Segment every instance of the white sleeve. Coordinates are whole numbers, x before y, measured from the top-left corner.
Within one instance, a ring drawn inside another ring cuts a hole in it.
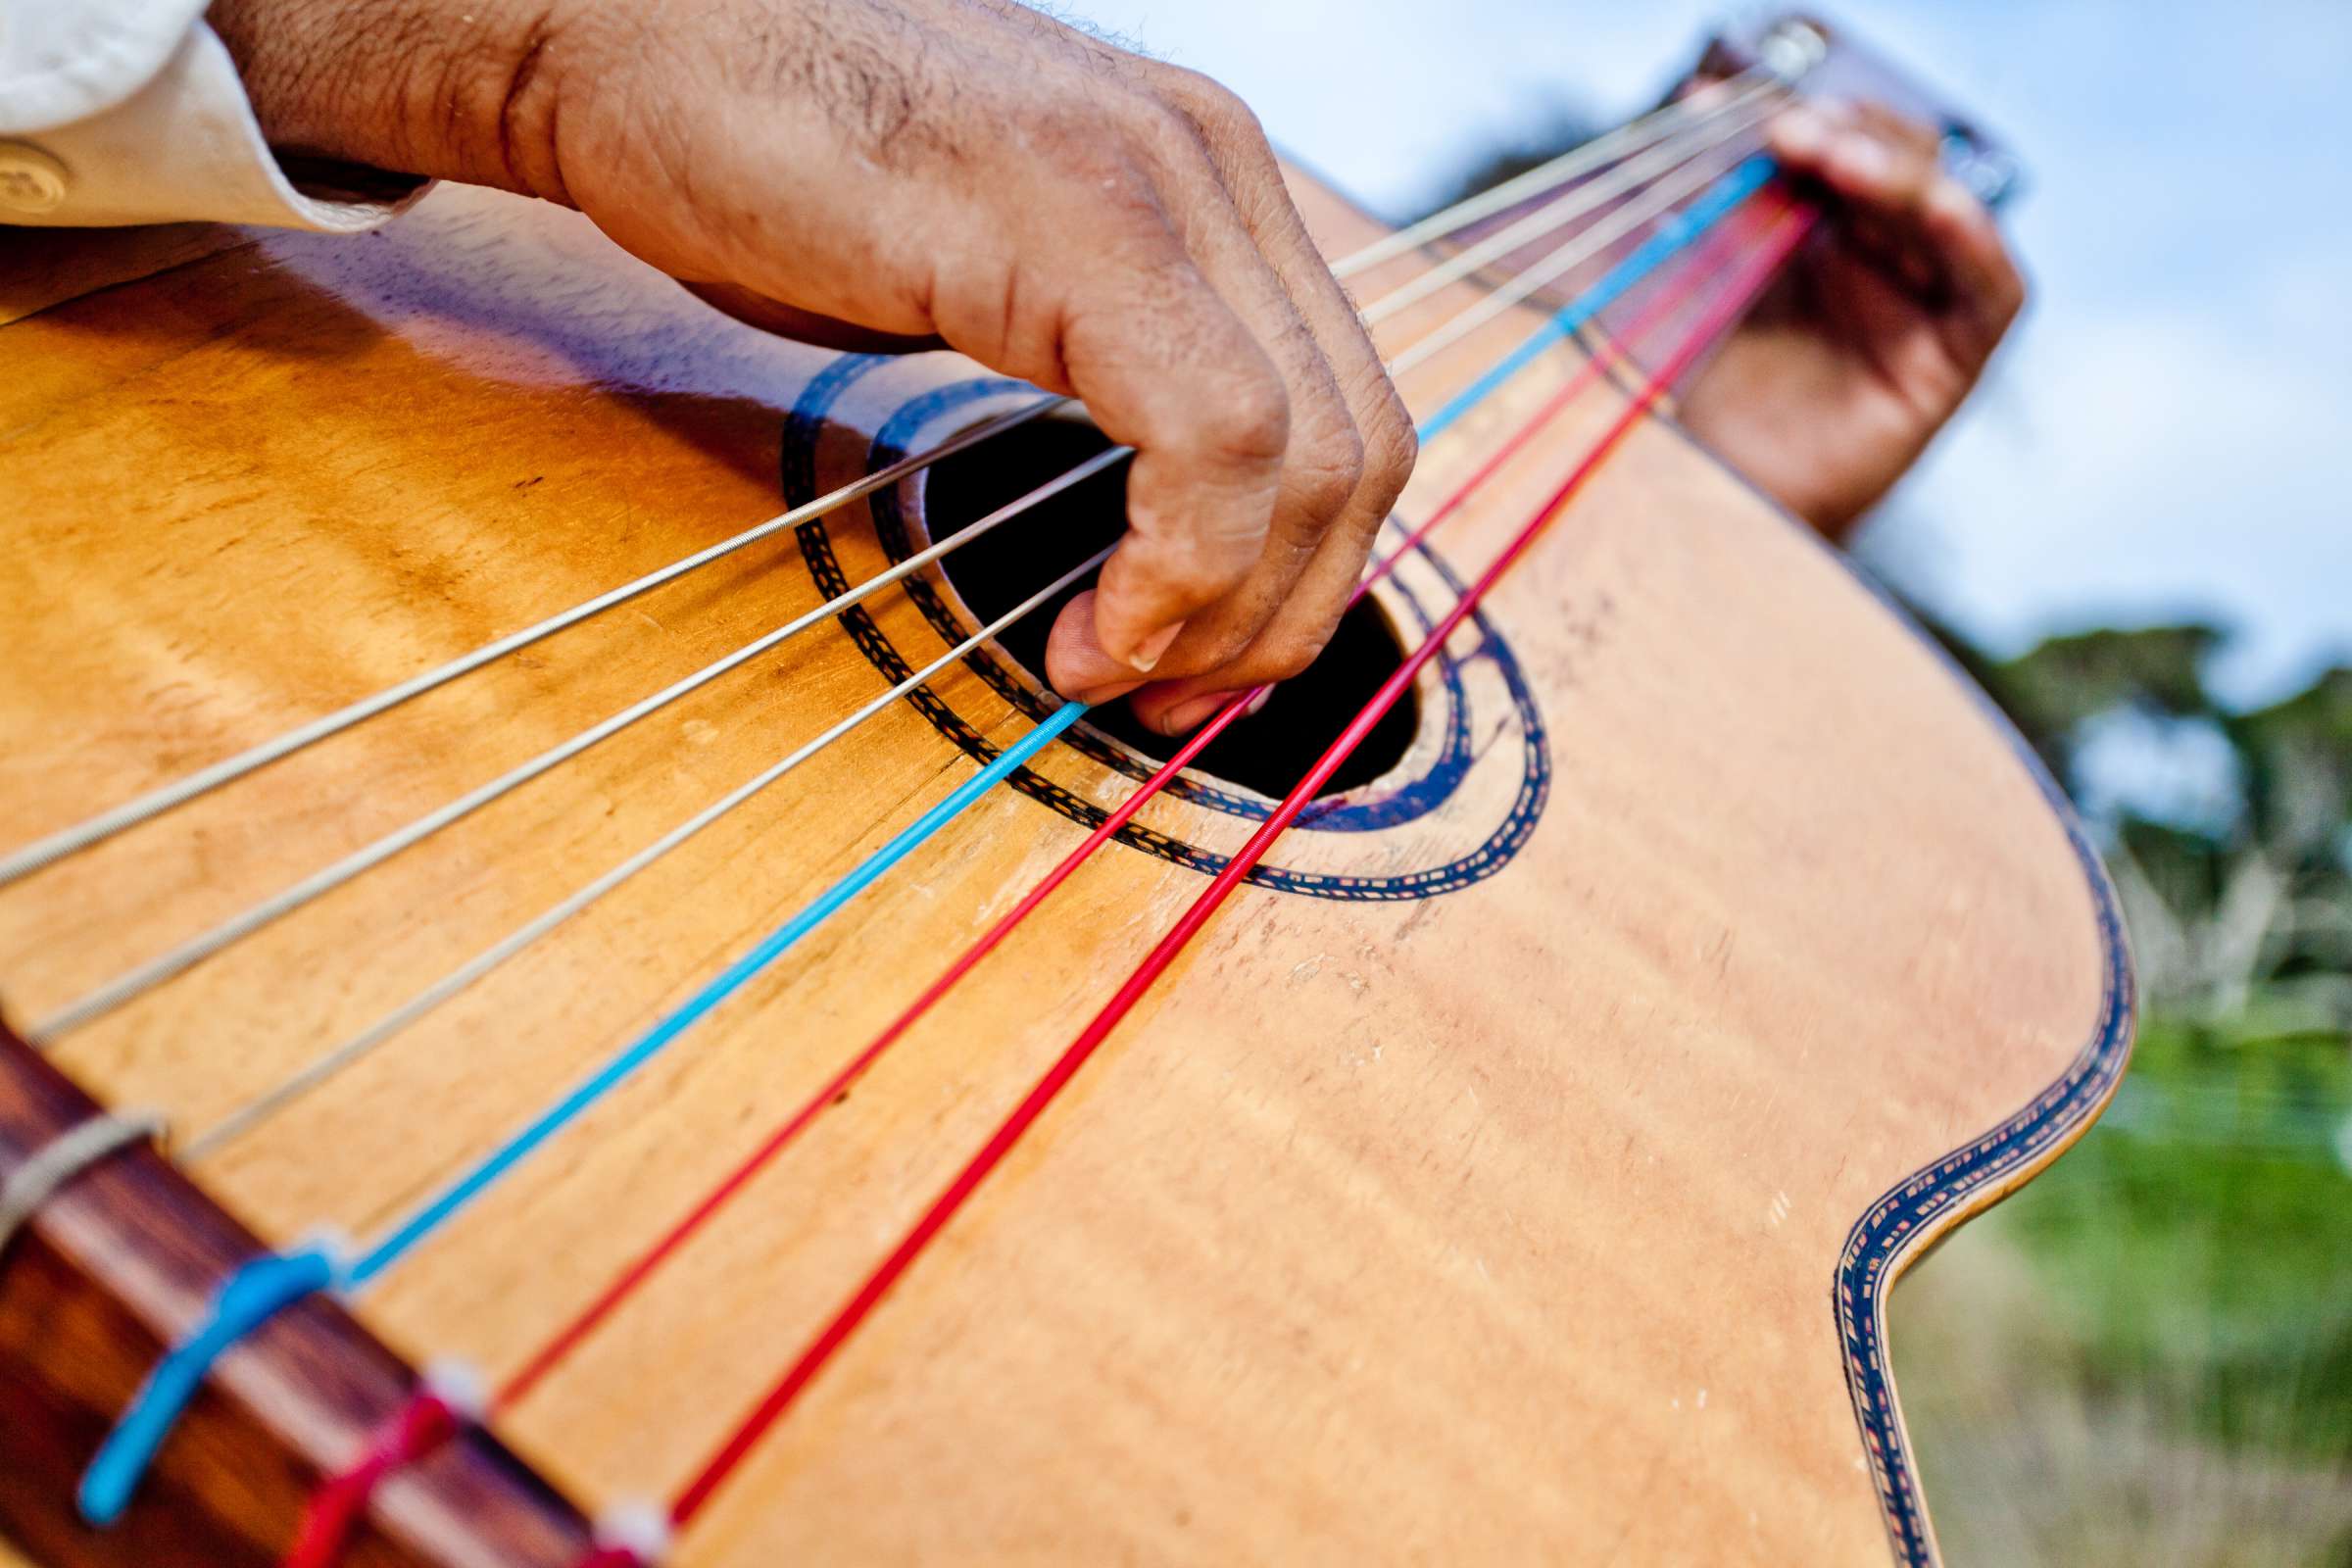
[[[344,232],[373,228],[414,201],[425,186],[420,180],[351,170],[338,189],[311,180],[298,189],[267,146],[228,51],[201,19],[207,0],[8,0],[0,5],[0,223],[64,226],[117,225],[201,220]]]

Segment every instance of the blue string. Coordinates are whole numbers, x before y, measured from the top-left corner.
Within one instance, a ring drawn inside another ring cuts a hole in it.
[[[697,993],[387,1235],[346,1270],[319,1250],[253,1258],[223,1282],[208,1318],[157,1365],[85,1471],[77,1495],[81,1514],[91,1525],[110,1525],[126,1509],[147,1467],[219,1357],[284,1308],[326,1288],[362,1289],[785,954],[801,940],[1073,724],[1090,706],[1072,701],[1065,705],[731,964]],[[1419,427],[1423,440],[1435,438],[1552,345],[1572,334],[1631,287],[1736,209],[1776,172],[1772,159],[1758,154],[1732,171]]]
[[[1075,722],[1088,709],[1084,703],[1067,703],[980,772],[725,969],[709,984],[377,1243],[343,1276],[346,1289],[365,1286],[769,965],[814,928]],[[1667,222],[1576,302],[1556,316],[1422,427],[1423,437],[1432,437],[1523,368],[1546,347],[1571,333],[1633,284],[1706,230],[1755,191],[1776,170],[1770,158],[1757,154],[1715,182],[1690,209]]]
[[[110,1526],[124,1511],[150,1462],[218,1359],[227,1350],[286,1307],[332,1285],[335,1264],[326,1250],[314,1249],[287,1255],[266,1254],[248,1261],[221,1284],[207,1318],[155,1367],[85,1471],[76,1495],[80,1514],[92,1526]]]
[[[1058,736],[1088,710],[1088,704],[1070,701],[736,960],[692,997],[370,1249],[343,1277],[347,1289],[362,1288],[530,1154],[535,1150],[786,953],[805,936]]]
[[[111,1524],[125,1510],[150,1463],[220,1356],[270,1318],[298,1299],[330,1288],[360,1289],[532,1153],[535,1150],[787,952],[805,936],[1056,738],[1088,710],[1089,704],[1070,702],[1063,706],[837,882],[385,1238],[345,1270],[322,1250],[256,1257],[223,1282],[208,1319],[161,1361],[122,1416],[84,1474],[79,1491],[79,1510],[94,1527]]]
[[[223,1282],[207,1320],[158,1364],[85,1471],[78,1493],[79,1510],[92,1525],[109,1525],[124,1511],[151,1460],[220,1356],[287,1306],[330,1287],[356,1290],[368,1284],[781,956],[797,943],[1073,724],[1090,705],[1070,701],[868,858],[384,1238],[346,1270],[319,1250],[256,1257]],[[1720,178],[1689,209],[1669,220],[1594,284],[1418,427],[1423,440],[1435,438],[1551,346],[1575,332],[1637,282],[1720,221],[1777,172],[1772,159],[1759,153]]]
[[[1689,208],[1666,222],[1585,292],[1441,409],[1418,428],[1423,441],[1434,439],[1549,347],[1572,334],[1666,260],[1689,245],[1752,195],[1778,171],[1771,157],[1757,153],[1722,176]]]

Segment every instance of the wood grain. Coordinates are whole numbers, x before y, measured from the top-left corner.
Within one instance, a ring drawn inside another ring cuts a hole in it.
[[[2111,945],[2082,866],[2040,783],[1953,674],[1831,556],[1666,424],[1649,420],[1490,604],[1491,641],[1465,633],[1420,691],[1424,734],[1364,805],[1429,775],[1460,724],[1460,772],[1432,808],[1391,825],[1292,833],[1271,858],[1297,872],[1387,877],[1474,857],[1511,818],[1538,752],[1548,767],[1532,831],[1494,874],[1435,898],[1348,901],[1245,888],[682,1544],[687,1568],[936,1560],[1886,1562],[1888,1527],[1857,1426],[1830,1291],[1857,1215],[2077,1069],[2112,1003]],[[1,626],[0,752],[0,822],[13,842],[58,826],[730,533],[775,510],[785,420],[827,360],[717,319],[564,213],[451,187],[368,240],[276,235],[0,328],[0,483],[28,519],[0,578],[18,612]],[[667,1492],[694,1467],[1202,884],[1194,870],[1124,848],[1102,855],[501,1430],[538,1469],[589,1505]],[[196,1175],[274,1242],[325,1223],[365,1234],[450,1176],[971,771],[950,737],[896,709]],[[1000,790],[393,1273],[364,1311],[391,1347],[510,1370],[1080,836],[1036,799]],[[202,1127],[884,686],[850,638],[827,630],[706,691],[57,1049],[76,1081]],[[36,1017],[110,974],[778,623],[821,597],[789,538],[760,547],[0,895],[0,968],[17,1017]],[[1618,405],[1604,387],[1446,526],[1439,552],[1465,574],[1490,558]],[[816,457],[827,483],[862,467],[873,431],[918,396],[979,374],[950,355],[871,368],[827,415]],[[1430,447],[1401,514],[1417,517],[1581,361],[1567,345]],[[1501,319],[1407,379],[1425,413],[1526,330]],[[1239,846],[1247,819],[1169,799],[1143,821],[1213,854]],[[1029,721],[970,671],[932,690],[995,745]],[[1061,746],[1038,773],[1100,807],[1129,786]],[[874,625],[919,662],[941,644],[914,603],[883,595]],[[826,530],[852,581],[885,564],[862,508]],[[1420,562],[1380,596],[1400,626],[1449,590]],[[1308,218],[1334,252],[1374,228],[1304,181]],[[1396,321],[1392,350],[1469,294],[1465,286]],[[1535,745],[1506,688],[1504,651],[1533,693]],[[1956,1198],[1916,1244],[1999,1190]]]
[[[84,1568],[159,1568],[160,1564],[255,1565],[276,1563],[317,1479],[348,1463],[409,1396],[415,1377],[340,1309],[314,1299],[281,1314],[223,1363],[159,1458],[138,1506],[117,1530],[92,1531],[75,1519],[71,1502],[82,1468],[162,1351],[191,1327],[221,1279],[262,1246],[153,1151],[143,1147],[115,1155],[69,1185],[0,1259],[0,1412],[5,1414],[8,1464],[0,1469],[0,1528],[42,1562]],[[490,1439],[473,1432],[405,1474],[346,1553],[352,1568],[482,1568],[505,1564],[569,1568],[587,1544],[584,1523]],[[0,1029],[0,1181],[25,1156],[96,1111],[89,1100],[6,1029]]]

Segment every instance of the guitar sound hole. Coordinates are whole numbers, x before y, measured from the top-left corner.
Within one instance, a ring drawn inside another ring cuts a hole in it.
[[[1404,655],[1387,615],[1369,596],[1348,612],[1319,660],[1301,675],[1278,685],[1261,712],[1236,722],[1195,760],[1194,770],[1276,799],[1286,796],[1402,661]],[[972,613],[986,623],[1118,536],[1124,524],[1124,466],[1085,480],[944,559],[941,568]],[[923,507],[930,536],[942,540],[1106,448],[1101,432],[1074,421],[1047,417],[941,462],[928,470]],[[1417,696],[1409,690],[1339,769],[1322,794],[1335,795],[1379,778],[1401,760],[1418,728]],[[998,639],[1004,650],[1044,687],[1046,638],[1060,609],[1078,588],[1024,616]],[[1154,760],[1164,760],[1183,743],[1144,728],[1122,701],[1094,710],[1087,721]]]

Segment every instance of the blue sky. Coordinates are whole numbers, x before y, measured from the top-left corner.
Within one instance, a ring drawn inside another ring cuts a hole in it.
[[[1822,13],[1845,23],[2002,132],[2024,155],[2032,184],[2008,220],[2037,293],[1994,375],[1867,533],[1863,553],[1881,571],[2001,652],[2054,629],[2199,615],[2230,625],[2238,635],[2216,674],[2242,703],[2282,694],[2328,661],[2352,662],[2352,5],[2271,0],[2260,6],[1854,0]],[[1409,211],[1471,155],[1563,106],[1597,121],[1627,117],[1649,101],[1725,8],[1683,0],[1612,5],[1557,0],[1068,0],[1069,11],[1158,55],[1216,74],[1254,104],[1275,141],[1379,210]]]

